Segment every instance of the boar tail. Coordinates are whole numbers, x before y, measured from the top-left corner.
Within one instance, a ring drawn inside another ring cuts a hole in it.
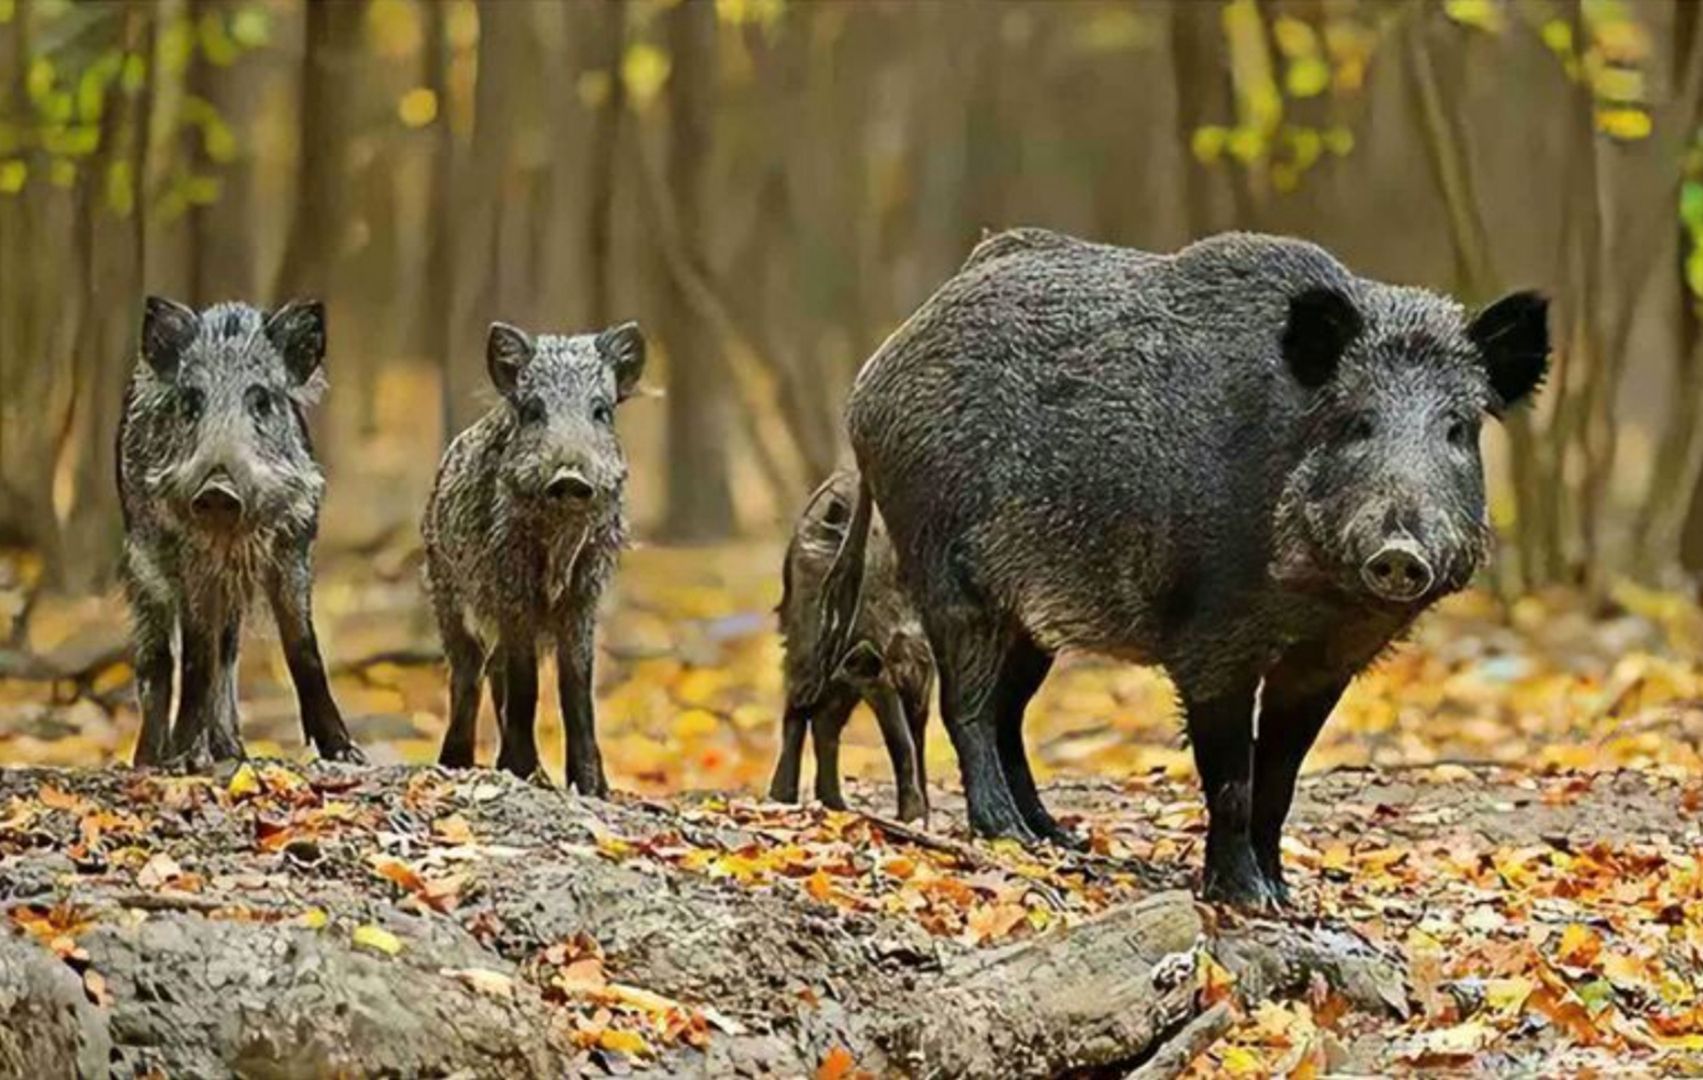
[[[841,662],[848,648],[860,605],[868,538],[873,510],[873,503],[867,480],[860,476],[855,506],[838,550],[822,583],[821,622],[817,638],[816,665],[807,688],[807,700],[818,701]]]

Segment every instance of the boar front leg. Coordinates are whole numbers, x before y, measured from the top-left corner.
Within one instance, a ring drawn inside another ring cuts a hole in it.
[[[523,778],[531,778],[539,769],[535,729],[537,698],[537,647],[530,635],[514,637],[505,634],[500,649],[500,666],[492,675],[493,683],[500,680],[504,689],[495,695],[499,708],[500,742],[497,766]]]
[[[841,811],[848,809],[842,791],[839,767],[841,734],[857,702],[857,694],[843,686],[835,685],[830,688],[812,710],[810,719],[813,751],[816,763],[815,782],[816,797],[826,809]]]
[[[609,793],[596,736],[594,694],[594,630],[587,620],[584,624],[572,627],[559,636],[557,652],[558,691],[565,732],[565,782],[576,787],[582,795],[605,799]]]
[[[366,759],[353,742],[339,710],[330,692],[324,663],[312,619],[311,600],[312,575],[307,555],[304,551],[291,557],[268,582],[269,598],[296,693],[305,736],[323,759],[362,764]]]
[[[175,618],[171,604],[159,601],[138,587],[132,587],[134,661],[141,726],[133,762],[138,767],[159,765],[169,756],[171,742],[171,713],[175,667],[172,646]]]
[[[877,718],[892,767],[898,802],[898,820],[903,821],[915,820],[926,816],[927,805],[918,783],[917,752],[898,691],[885,679],[871,687],[869,697]]]
[[[1252,846],[1253,754],[1252,722],[1257,683],[1251,681],[1211,695],[1192,693],[1187,685],[1179,685],[1187,719],[1187,729],[1207,803],[1208,826],[1202,894],[1205,899],[1223,901],[1240,906],[1262,908],[1278,903],[1260,870]]]
[[[238,709],[237,669],[239,660],[242,617],[239,610],[226,613],[218,639],[216,661],[214,667],[216,686],[213,696],[214,707],[208,729],[208,746],[214,761],[241,760],[245,755],[240,736]]]
[[[167,766],[192,771],[203,771],[211,766],[210,732],[215,712],[222,707],[218,663],[218,623],[186,603],[180,621],[180,677],[178,711],[173,727]]]
[[[1304,680],[1279,667],[1268,677],[1262,692],[1259,729],[1254,751],[1252,839],[1255,855],[1267,885],[1280,904],[1288,901],[1282,875],[1280,847],[1283,826],[1292,804],[1298,774],[1306,755],[1348,683],[1334,678]]]

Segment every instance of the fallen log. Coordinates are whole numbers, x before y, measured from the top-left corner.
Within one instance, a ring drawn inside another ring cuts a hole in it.
[[[1075,893],[1055,889],[1047,903],[1013,910],[1045,927],[1017,926],[990,945],[932,931],[904,909],[929,890],[897,887],[902,874],[918,874],[931,889],[1020,898],[1033,867],[1007,874],[993,849],[981,849],[964,882],[915,865],[952,856],[952,844],[913,844],[859,818],[762,807],[732,814],[723,803],[593,802],[485,772],[256,766],[209,780],[108,771],[0,770],[0,901],[9,916],[0,947],[0,1075],[367,1075],[558,1076],[577,1073],[803,1075],[833,1058],[882,1075],[1026,1077],[1133,1065],[1193,1015],[1199,950],[1219,950],[1255,994],[1284,992],[1316,971],[1341,987],[1400,985],[1399,971],[1354,939],[1217,924],[1185,891],[1121,894],[1092,914]],[[849,895],[854,863],[884,882],[880,896]],[[821,834],[832,857],[805,849],[799,836]]]

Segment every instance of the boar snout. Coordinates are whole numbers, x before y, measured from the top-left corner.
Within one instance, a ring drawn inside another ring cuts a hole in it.
[[[581,504],[590,501],[597,493],[597,488],[578,468],[563,467],[556,470],[545,487],[545,495],[554,502],[566,504]]]
[[[224,469],[215,469],[204,479],[191,499],[191,507],[197,518],[219,524],[229,524],[241,520],[245,507],[245,502],[236,484]]]
[[[1402,537],[1387,542],[1364,563],[1361,569],[1362,579],[1373,594],[1383,599],[1396,602],[1406,602],[1416,600],[1428,592],[1437,578],[1434,571],[1413,540]]]

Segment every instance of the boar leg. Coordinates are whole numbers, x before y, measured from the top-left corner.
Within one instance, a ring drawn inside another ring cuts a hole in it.
[[[169,603],[161,603],[138,588],[132,590],[134,657],[141,726],[134,758],[135,766],[158,766],[170,753],[172,697],[175,668],[171,642],[176,619]]]
[[[910,730],[916,765],[917,787],[922,799],[923,817],[929,809],[926,755],[926,737],[930,708],[929,700],[932,689],[932,676],[925,676],[900,687],[899,692],[906,720]]]
[[[1061,846],[1080,848],[1083,842],[1058,824],[1045,808],[1040,798],[1023,743],[1022,728],[1026,706],[1049,672],[1054,659],[1025,636],[1009,647],[1001,666],[999,681],[999,703],[996,721],[997,745],[1001,767],[1019,811],[1030,828],[1041,837]]]
[[[594,644],[593,629],[588,620],[559,638],[557,653],[558,693],[565,732],[565,783],[573,785],[583,795],[599,798],[608,797],[608,786],[596,737],[594,694]]]
[[[214,666],[216,685],[208,730],[208,747],[214,761],[240,760],[245,756],[240,737],[238,713],[237,669],[239,660],[242,617],[240,610],[227,613],[217,641],[217,656]]]
[[[1251,683],[1211,696],[1198,696],[1181,687],[1187,720],[1187,728],[1209,813],[1202,897],[1248,907],[1266,907],[1276,903],[1255,859],[1251,837],[1253,749],[1252,728],[1255,686]]]
[[[500,727],[501,739],[497,766],[523,778],[531,778],[539,769],[535,727],[537,699],[537,649],[534,641],[529,638],[512,638],[505,635],[502,651],[502,670],[500,674],[504,687],[501,697]]]
[[[296,693],[305,735],[323,759],[359,763],[365,760],[351,738],[329,688],[326,672],[312,619],[311,600],[311,571],[306,556],[302,553],[269,579],[269,598]]]
[[[1297,778],[1304,758],[1346,686],[1346,681],[1332,681],[1321,687],[1316,680],[1310,686],[1298,687],[1275,672],[1267,680],[1262,695],[1258,737],[1255,743],[1251,831],[1255,855],[1267,885],[1282,904],[1288,897],[1282,878],[1280,844],[1283,826],[1292,803]]]
[[[486,660],[485,649],[465,625],[458,601],[450,593],[437,574],[431,575],[434,604],[450,676],[450,709],[449,722],[440,751],[439,764],[451,768],[468,768],[474,765],[481,686]]]
[[[797,802],[799,797],[801,761],[805,736],[809,726],[809,712],[803,706],[789,702],[783,717],[781,746],[768,797],[771,801],[789,803]]]
[[[943,719],[958,758],[971,828],[984,837],[1007,837],[1030,843],[1037,841],[1036,835],[1019,810],[1000,764],[996,735],[1001,702],[1001,668],[1012,636],[1005,627],[972,610],[962,597],[931,604],[924,599],[926,627],[938,668]]]
[[[923,817],[926,812],[926,802],[918,786],[916,767],[917,754],[899,694],[885,679],[870,687],[870,697],[892,766],[898,802],[898,817],[900,821],[910,821]]]
[[[815,789],[818,800],[828,809],[844,811],[847,807],[842,791],[839,768],[841,734],[857,701],[855,693],[833,686],[812,712],[811,723],[813,750],[816,762]]]
[[[177,715],[172,731],[170,755],[167,763],[172,767],[196,771],[207,769],[211,763],[209,732],[213,712],[220,707],[218,696],[221,690],[216,669],[218,661],[218,636],[205,612],[193,610],[193,605],[185,605],[181,618],[180,631],[181,672]]]

